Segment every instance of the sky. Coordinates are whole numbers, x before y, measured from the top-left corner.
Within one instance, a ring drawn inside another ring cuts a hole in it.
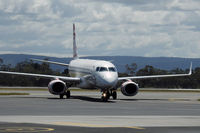
[[[124,56],[166,57],[181,57],[200,58],[200,0],[0,0],[0,54],[10,53],[43,55],[61,57],[72,57],[72,26],[74,22],[76,26],[77,44],[79,56],[113,56],[117,55]]]

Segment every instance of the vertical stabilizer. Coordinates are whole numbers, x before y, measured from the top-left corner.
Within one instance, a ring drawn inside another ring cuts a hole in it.
[[[78,58],[77,52],[76,39],[75,26],[75,24],[73,24],[73,58],[76,59]]]

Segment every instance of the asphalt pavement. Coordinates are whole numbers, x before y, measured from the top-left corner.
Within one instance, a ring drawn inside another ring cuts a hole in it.
[[[20,132],[20,130],[24,132],[76,132],[135,132],[150,133],[163,132],[161,133],[170,132],[182,132],[180,133],[188,132],[193,133],[199,132],[200,124],[200,101],[197,100],[200,98],[200,93],[172,92],[143,92],[134,97],[126,97],[119,93],[118,94],[118,99],[107,102],[102,102],[100,99],[101,93],[93,91],[77,91],[71,92],[72,96],[70,99],[59,99],[58,96],[54,96],[48,93],[48,91],[20,91],[30,93],[30,95],[22,96],[0,96],[0,132]]]

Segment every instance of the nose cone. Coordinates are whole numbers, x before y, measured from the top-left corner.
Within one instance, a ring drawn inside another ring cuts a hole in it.
[[[117,81],[118,77],[117,73],[111,72],[113,73],[108,72],[110,73],[104,73],[106,74],[102,75],[102,80],[103,82],[102,83],[103,87],[107,88],[111,88],[116,86],[118,79]]]

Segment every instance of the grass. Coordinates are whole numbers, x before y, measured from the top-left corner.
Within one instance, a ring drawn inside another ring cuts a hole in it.
[[[48,88],[46,87],[42,88],[38,87],[39,88],[35,87],[26,87],[28,88],[24,87],[22,88],[18,87],[14,88],[16,87],[9,87],[11,88],[8,87],[4,88],[3,86],[1,89],[0,87],[0,92],[1,90],[3,91],[7,90],[5,91],[48,91]],[[70,90],[75,91],[100,91],[97,89],[92,89],[94,90],[87,89],[73,88],[69,88]]]
[[[43,88],[15,88],[11,87],[13,88],[0,88],[0,90],[7,90],[10,91],[8,90],[13,91],[47,91],[47,89]]]
[[[178,93],[183,92],[187,92],[196,93],[200,93],[200,91],[198,88],[197,90],[193,89],[192,90],[190,89],[186,90],[188,89],[139,89],[139,92],[180,92]]]
[[[200,93],[200,89],[169,89],[165,88],[161,89],[157,88],[152,89],[146,88],[139,88],[139,92],[188,92],[195,93],[193,92],[198,93]],[[75,91],[98,91],[99,93],[99,90],[97,89],[92,90],[86,89],[73,88],[70,90]],[[121,91],[119,87],[117,90],[119,93]]]
[[[141,88],[140,87],[139,92],[180,92],[178,93],[183,92],[199,93],[200,93],[200,89],[162,89],[156,88],[152,89],[146,88]],[[2,87],[1,89],[0,87],[0,92],[1,90],[12,91],[48,91],[47,87],[41,88],[43,87],[37,87],[39,88],[35,87]],[[71,88],[69,88],[70,90],[75,91],[92,91],[96,92],[95,91],[99,92],[99,89],[95,89],[91,90],[87,89]],[[120,89],[119,87],[117,91],[120,91]]]
[[[9,93],[0,93],[0,95],[29,95],[29,93],[20,93],[13,92]]]

